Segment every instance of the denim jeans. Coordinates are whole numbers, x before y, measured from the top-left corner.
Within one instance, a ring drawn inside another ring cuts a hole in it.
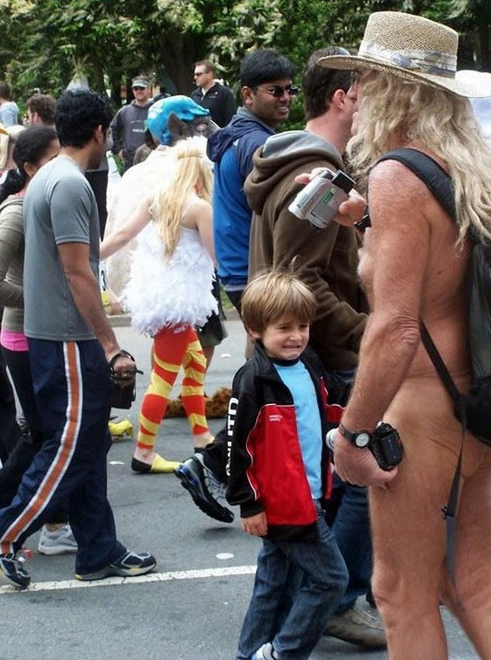
[[[340,551],[345,561],[349,575],[348,586],[337,609],[335,614],[342,614],[353,606],[358,596],[364,595],[369,591],[372,572],[372,550],[368,503],[368,489],[343,482],[334,472],[333,479],[333,496],[339,488],[342,492],[339,506],[335,514],[332,529]]]
[[[353,606],[358,596],[364,595],[369,591],[372,572],[372,544],[369,518],[368,489],[343,482],[335,472],[333,478],[333,491],[328,507],[328,521],[331,527],[348,570],[349,578],[348,586],[335,614],[342,614]],[[334,372],[347,384],[353,383],[356,373],[356,366]]]
[[[278,656],[283,660],[303,660],[309,657],[325,629],[327,622],[334,612],[346,587],[348,579],[347,569],[334,537],[325,520],[323,511],[318,505],[318,540],[314,542],[276,542],[264,540],[257,562],[257,571],[251,600],[241,631],[237,660],[249,660],[252,654],[264,643],[272,642]],[[285,602],[290,604],[285,610]]]

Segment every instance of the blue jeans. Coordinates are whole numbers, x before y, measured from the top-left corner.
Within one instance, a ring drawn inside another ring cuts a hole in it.
[[[366,594],[370,587],[372,571],[372,551],[368,504],[368,491],[366,487],[355,486],[341,481],[335,472],[333,478],[333,498],[339,489],[342,491],[341,500],[332,524],[332,531],[347,567],[349,576],[348,586],[335,613],[342,614],[353,606],[358,596]]]
[[[372,544],[369,518],[368,489],[343,482],[335,472],[333,478],[333,491],[329,505],[331,515],[328,519],[349,573],[349,579],[348,586],[335,614],[342,614],[353,606],[358,596],[364,595],[369,591],[372,572]],[[351,367],[346,369],[334,371],[345,383],[350,384],[354,382],[357,367]]]
[[[265,540],[258,557],[256,577],[251,600],[241,631],[237,660],[249,660],[252,654],[264,643],[272,642],[278,656],[283,660],[303,660],[308,658],[323,633],[329,619],[334,612],[346,587],[348,579],[347,569],[333,534],[325,521],[324,513],[318,504],[318,540],[314,542],[276,542]],[[285,602],[290,604],[285,609]]]

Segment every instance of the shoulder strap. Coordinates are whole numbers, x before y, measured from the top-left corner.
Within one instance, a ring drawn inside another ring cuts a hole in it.
[[[454,193],[453,187],[451,179],[445,170],[441,167],[439,163],[429,156],[415,149],[409,148],[402,148],[386,153],[378,162],[386,160],[395,160],[403,164],[415,174],[427,187],[441,205],[455,221],[456,213]]]

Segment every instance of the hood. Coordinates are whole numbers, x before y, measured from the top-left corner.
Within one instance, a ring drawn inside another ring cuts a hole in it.
[[[336,169],[344,169],[342,158],[337,149],[324,139],[310,132],[294,130],[274,135],[268,138],[263,147],[257,150],[253,158],[254,168],[245,183],[245,190],[250,206],[256,214],[261,214],[266,200],[273,188],[292,172],[305,165],[305,171],[309,172],[309,163],[313,161],[325,160],[330,166]]]
[[[239,108],[237,112],[228,125],[211,135],[208,140],[207,155],[214,162],[219,162],[228,148],[238,139],[247,134],[256,127],[263,129],[265,128],[272,134],[274,133],[273,129],[265,124],[254,114],[245,108]]]

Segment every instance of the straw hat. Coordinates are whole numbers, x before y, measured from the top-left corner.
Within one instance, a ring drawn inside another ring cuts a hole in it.
[[[470,100],[473,111],[481,129],[483,136],[491,148],[491,73],[484,72],[480,72],[473,70],[462,70],[457,72],[456,76],[457,80],[464,80],[467,82],[478,83],[481,85],[486,85],[489,93],[488,98],[476,98]]]
[[[349,70],[364,68],[388,72],[405,80],[447,90],[464,97],[489,97],[489,87],[478,82],[459,80],[455,78],[457,63],[458,33],[446,26],[419,16],[397,12],[377,12],[370,15],[357,56],[332,56],[320,58],[317,64],[335,69]]]

